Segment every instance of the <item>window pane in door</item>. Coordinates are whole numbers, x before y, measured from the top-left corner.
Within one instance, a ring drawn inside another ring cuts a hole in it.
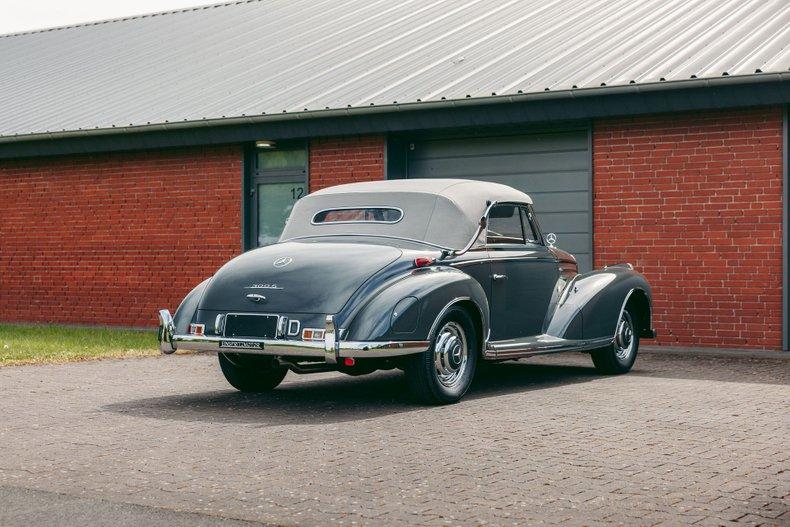
[[[528,242],[533,243],[539,243],[539,236],[534,224],[534,219],[533,214],[526,209],[521,207],[522,220],[526,236]]]
[[[487,230],[487,244],[524,244],[524,239],[519,207],[512,205],[496,205],[491,210],[489,214]]]
[[[277,242],[295,202],[307,193],[307,184],[303,182],[293,183],[261,183],[256,186],[257,200],[257,246],[269,245]]]

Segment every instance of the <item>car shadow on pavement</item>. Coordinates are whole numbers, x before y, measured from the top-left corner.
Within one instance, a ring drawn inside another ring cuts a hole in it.
[[[231,390],[209,391],[132,400],[105,405],[102,410],[141,417],[169,420],[255,424],[266,426],[329,424],[359,420],[418,410],[427,408],[410,401],[403,374],[396,370],[357,377],[335,376],[289,382],[290,374],[285,383],[272,392],[260,394],[246,394]],[[464,401],[553,388],[600,379],[592,368],[575,366],[520,363],[506,363],[487,366],[479,371]]]

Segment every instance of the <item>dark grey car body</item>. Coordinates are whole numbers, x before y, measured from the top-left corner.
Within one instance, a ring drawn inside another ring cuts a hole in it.
[[[160,341],[164,353],[177,349],[262,354],[280,357],[292,364],[307,361],[337,364],[346,358],[387,361],[428,350],[442,314],[455,305],[464,307],[475,321],[482,359],[498,361],[551,352],[593,350],[612,343],[619,318],[628,302],[637,314],[640,336],[653,337],[651,318],[652,295],[646,279],[626,263],[580,274],[573,256],[546,243],[543,234],[523,243],[488,243],[486,215],[498,204],[510,204],[534,218],[530,197],[503,185],[457,180],[423,180],[419,182],[399,181],[346,185],[310,195],[297,203],[280,243],[244,253],[226,264],[187,296],[171,319],[166,311],[160,312]],[[395,226],[378,222],[339,222],[335,225],[317,225],[314,221],[320,211],[364,205],[397,208],[403,217]],[[228,314],[277,316],[277,334],[252,337],[224,334]],[[307,328],[323,329],[323,339],[305,341],[303,331]]]

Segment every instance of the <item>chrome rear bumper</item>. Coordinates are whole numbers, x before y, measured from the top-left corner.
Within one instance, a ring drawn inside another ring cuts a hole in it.
[[[333,315],[326,316],[325,336],[323,341],[282,340],[278,339],[229,338],[214,336],[180,335],[175,333],[174,321],[169,311],[163,309],[158,312],[159,322],[158,338],[160,350],[167,355],[179,349],[203,352],[217,352],[238,353],[275,356],[290,356],[323,358],[326,363],[334,364],[343,358],[378,358],[399,356],[423,352],[429,348],[429,341],[338,341]]]

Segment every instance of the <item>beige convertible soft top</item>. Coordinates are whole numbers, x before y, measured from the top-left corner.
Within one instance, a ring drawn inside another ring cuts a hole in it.
[[[461,248],[467,244],[476,231],[480,219],[487,207],[487,202],[511,202],[532,204],[532,199],[528,195],[511,187],[495,183],[458,179],[405,179],[347,184],[327,188],[309,195],[297,201],[280,239],[282,241],[305,236],[356,234],[383,235],[414,239],[449,248]],[[396,223],[368,223],[358,222],[313,224],[312,220],[318,212],[347,207],[389,207],[401,209],[404,213],[402,219]]]

